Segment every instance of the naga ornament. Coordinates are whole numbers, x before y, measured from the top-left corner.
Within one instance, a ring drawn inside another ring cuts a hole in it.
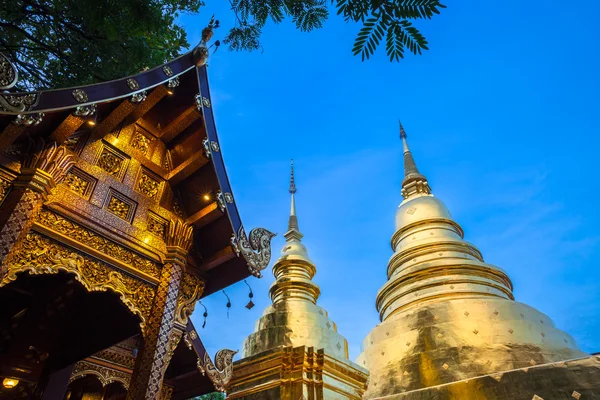
[[[222,349],[217,352],[215,356],[215,360],[214,364],[207,353],[204,354],[204,370],[206,374],[213,383],[215,387],[218,391],[224,392],[233,375],[233,356],[239,352],[227,349]]]
[[[209,52],[208,43],[211,39],[213,35],[213,30],[219,27],[219,21],[215,19],[213,14],[207,27],[202,30],[202,34],[200,43],[196,47],[193,51],[193,55],[194,61],[197,67],[200,67],[206,64],[209,56]]]
[[[250,231],[249,240],[242,225],[241,226],[236,237],[234,248],[244,257],[252,274],[257,277],[261,277],[260,271],[264,270],[270,262],[271,254],[271,239],[277,235],[263,228],[256,228]]]

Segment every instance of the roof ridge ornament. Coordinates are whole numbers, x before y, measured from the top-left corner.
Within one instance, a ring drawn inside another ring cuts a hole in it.
[[[6,90],[10,89],[14,87],[18,81],[18,71],[14,64],[11,62],[7,56],[0,52],[0,90]]]
[[[208,26],[203,29],[200,42],[193,51],[193,56],[195,64],[198,67],[205,65],[208,59],[209,55],[209,51],[208,42],[212,39],[213,35],[213,31],[219,27],[219,21],[215,20],[215,16],[213,15],[210,20]],[[214,44],[218,46],[218,41]]]
[[[238,256],[241,254],[247,262],[248,268],[252,275],[259,278],[262,276],[260,271],[264,270],[270,262],[271,256],[271,239],[277,235],[263,228],[255,228],[250,231],[249,238],[246,234],[243,226],[240,226],[238,232],[232,239],[231,243],[234,250]]]

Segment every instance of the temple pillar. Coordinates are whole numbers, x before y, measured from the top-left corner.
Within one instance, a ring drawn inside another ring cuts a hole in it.
[[[167,253],[152,308],[143,333],[143,343],[136,360],[130,388],[127,396],[127,400],[160,399],[165,371],[183,332],[175,326],[175,315],[180,285],[185,267],[187,252],[191,243],[192,227],[180,221],[171,222],[165,239],[167,246]]]
[[[44,201],[61,178],[74,163],[73,154],[63,146],[59,146],[54,142],[47,145],[42,139],[38,139],[33,145],[33,149],[28,149],[28,156],[21,165],[21,173],[13,183],[13,187],[7,195],[3,203],[0,215],[0,264],[4,262],[11,249],[28,233],[36,216],[39,212]]]

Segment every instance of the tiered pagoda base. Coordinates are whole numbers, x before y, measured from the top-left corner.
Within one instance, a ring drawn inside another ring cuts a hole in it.
[[[316,350],[312,347],[303,346],[295,347],[290,346],[270,350],[245,358],[234,363],[234,375],[228,391],[228,399],[260,400],[291,399],[295,400],[304,399],[319,399],[332,400],[361,399],[364,392],[368,374],[366,370],[347,360],[340,360],[327,354],[322,350]]]

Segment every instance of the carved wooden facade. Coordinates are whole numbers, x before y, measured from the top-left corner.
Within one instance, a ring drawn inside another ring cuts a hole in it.
[[[219,388],[225,384],[223,372],[231,365],[231,357],[222,358],[213,364],[198,342],[189,348],[186,343],[194,343],[188,330],[198,338],[189,320],[198,299],[263,270],[269,261],[271,232],[256,229],[246,237],[225,171],[210,102],[205,61],[196,50],[165,65],[128,78],[80,88],[30,93],[10,92],[18,77],[10,63],[1,54],[0,89],[10,90],[0,94],[0,301],[6,304],[0,327],[5,332],[0,344],[0,374],[20,380],[20,394],[46,399],[60,387],[82,376],[96,375],[103,385],[119,380],[128,390],[127,399],[178,398],[177,373],[204,372]],[[113,345],[134,336],[139,343],[135,358],[117,357]],[[173,357],[182,358],[170,379],[171,383],[162,384]],[[205,390],[198,386],[184,390],[195,395]],[[96,329],[86,329],[87,320]]]

